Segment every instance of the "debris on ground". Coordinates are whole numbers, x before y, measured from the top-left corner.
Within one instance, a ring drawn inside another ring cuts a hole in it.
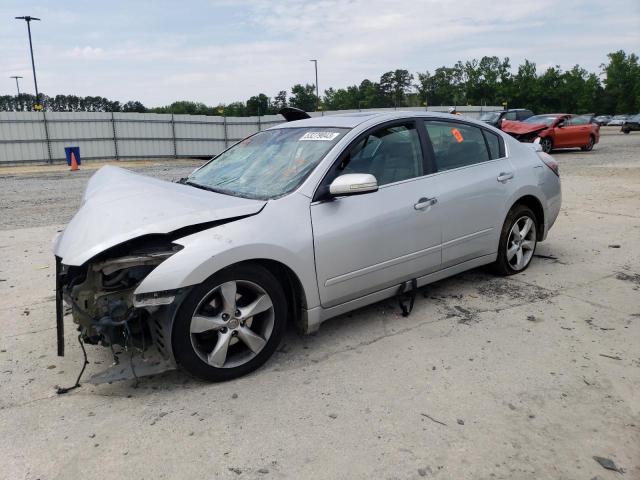
[[[436,423],[440,424],[444,426],[447,426],[447,424],[436,419],[427,414],[423,413],[421,413],[421,415],[427,418]]]
[[[620,473],[624,473],[623,469],[617,467],[614,461],[608,458],[597,456],[593,456],[592,458],[597,462],[604,468],[610,470],[616,471]]]
[[[622,358],[618,356],[614,356],[605,354],[599,354],[600,356],[616,360],[622,360]]]
[[[465,424],[464,420],[460,419],[457,419],[457,423],[460,425],[464,425]]]
[[[433,473],[430,467],[425,467],[427,468],[418,468],[418,474],[423,477],[427,476],[427,474],[429,474]]]

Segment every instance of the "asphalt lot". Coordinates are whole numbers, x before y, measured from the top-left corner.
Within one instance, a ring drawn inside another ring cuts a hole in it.
[[[77,209],[84,184],[94,170],[21,173],[15,169],[0,170],[0,479],[130,478],[270,478],[607,479],[640,479],[640,133],[624,135],[606,127],[594,152],[556,152],[563,182],[563,210],[547,241],[539,245],[533,264],[525,273],[507,278],[498,278],[483,270],[475,270],[423,288],[410,317],[402,318],[394,301],[380,303],[324,323],[317,335],[302,337],[291,331],[268,365],[244,378],[222,384],[205,384],[177,371],[143,379],[137,387],[130,381],[98,386],[86,385],[64,396],[55,395],[54,385],[72,385],[83,360],[71,327],[66,328],[67,357],[56,357],[51,239]],[[198,163],[146,164],[138,169],[146,174],[173,180],[187,173]],[[104,349],[90,348],[87,376],[105,368],[111,361]],[[626,472],[622,474],[601,467],[592,456],[607,457]]]

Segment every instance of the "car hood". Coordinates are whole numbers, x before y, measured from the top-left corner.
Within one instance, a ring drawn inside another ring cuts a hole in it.
[[[267,201],[247,199],[210,192],[190,186],[143,176],[118,167],[106,166],[96,172],[90,180],[84,195],[82,206],[55,242],[54,253],[67,265],[81,265],[99,253],[129,240],[150,234],[166,234],[190,226],[242,217],[258,213]]]
[[[543,124],[532,124],[523,122],[515,121],[504,120],[502,123],[502,129],[505,133],[516,134],[520,135],[544,130],[550,128]]]

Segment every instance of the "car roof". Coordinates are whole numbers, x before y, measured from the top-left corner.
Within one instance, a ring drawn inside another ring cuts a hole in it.
[[[374,119],[381,121],[407,118],[424,117],[451,119],[461,119],[461,117],[443,113],[422,111],[394,111],[390,112],[358,112],[312,117],[308,119],[299,120],[281,123],[270,128],[270,129],[291,128],[326,127],[348,128],[352,129],[361,124]],[[474,119],[464,118],[464,120],[476,121]]]

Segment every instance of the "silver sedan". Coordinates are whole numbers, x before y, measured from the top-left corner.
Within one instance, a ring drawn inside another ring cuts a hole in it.
[[[131,353],[131,373],[144,374],[178,366],[203,379],[218,381],[237,377],[258,368],[273,354],[289,322],[305,333],[314,332],[324,320],[398,294],[403,311],[409,314],[411,297],[420,286],[490,263],[498,274],[512,275],[528,268],[538,242],[545,240],[561,206],[560,180],[556,161],[530,144],[522,144],[488,125],[458,116],[421,112],[392,112],[326,116],[287,122],[244,139],[178,182],[160,181],[111,166],[101,168],[90,180],[79,211],[56,241],[58,350],[63,355],[64,302],[68,304],[81,333],[80,341]]]

